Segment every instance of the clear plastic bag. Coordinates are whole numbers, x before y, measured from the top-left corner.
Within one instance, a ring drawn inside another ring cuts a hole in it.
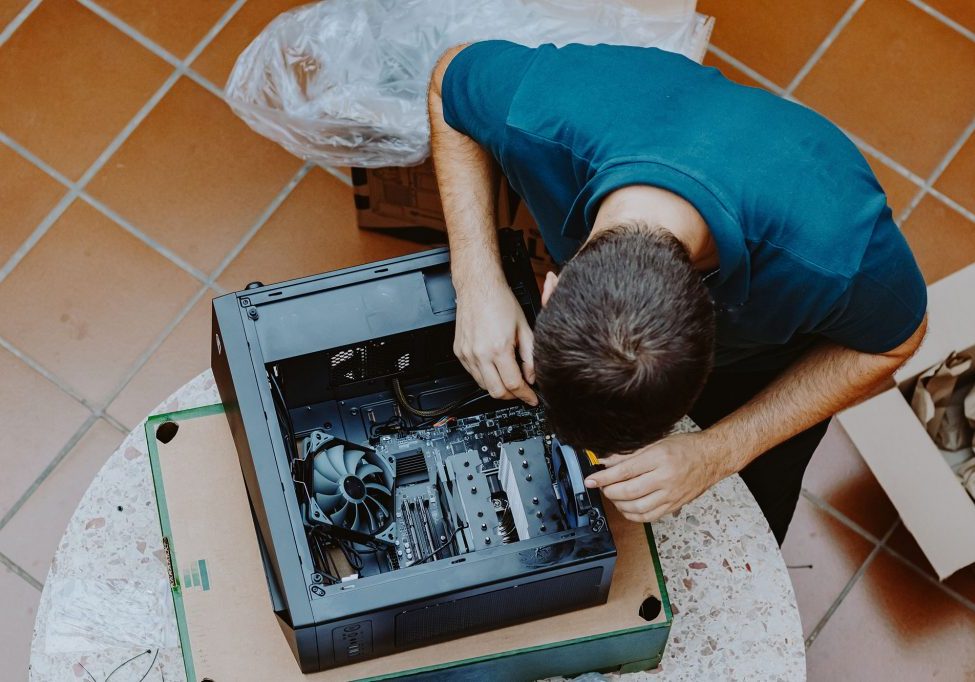
[[[323,165],[374,167],[416,165],[429,155],[429,128],[426,110],[427,83],[437,58],[453,45],[488,39],[504,39],[531,46],[546,43],[603,43],[658,47],[692,56],[696,14],[656,18],[620,0],[327,0],[288,11],[271,22],[240,56],[225,88],[228,103],[249,126],[298,156]]]

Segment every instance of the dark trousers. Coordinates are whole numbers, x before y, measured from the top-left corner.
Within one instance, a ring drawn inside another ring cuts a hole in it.
[[[817,424],[759,456],[740,472],[741,477],[756,499],[779,545],[783,542],[798,501],[803,475],[812,455],[825,433],[829,419]],[[777,376],[778,372],[734,372],[717,369],[711,375],[701,395],[689,414],[703,430],[746,403]]]

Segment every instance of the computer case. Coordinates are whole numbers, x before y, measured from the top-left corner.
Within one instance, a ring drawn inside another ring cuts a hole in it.
[[[585,489],[581,482],[592,460],[552,437],[541,409],[485,396],[453,355],[455,301],[447,250],[443,248],[273,285],[256,284],[213,300],[212,367],[237,448],[265,568],[272,607],[302,671],[310,672],[605,602],[617,553],[598,493]],[[499,232],[505,277],[531,323],[540,309],[540,296],[520,232]]]

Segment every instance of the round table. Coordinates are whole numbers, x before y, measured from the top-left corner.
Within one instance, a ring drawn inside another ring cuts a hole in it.
[[[142,424],[128,435],[93,481],[67,527],[46,580],[37,614],[31,652],[31,680],[104,680],[120,665],[112,680],[183,680],[184,674],[143,428]],[[778,547],[750,492],[737,475],[719,483],[676,515],[655,523],[653,527],[675,617],[662,664],[654,671],[625,675],[625,680],[804,680],[805,658],[802,631],[791,582]],[[207,370],[172,395],[154,413],[170,412],[220,402],[212,374]]]

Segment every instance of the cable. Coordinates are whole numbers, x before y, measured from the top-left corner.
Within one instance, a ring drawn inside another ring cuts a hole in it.
[[[400,406],[415,416],[427,418],[434,418],[443,416],[457,409],[462,406],[469,400],[481,392],[481,389],[477,389],[469,395],[436,409],[422,409],[412,406],[408,401],[398,377],[392,379],[393,392],[396,399]]]
[[[451,542],[453,542],[458,532],[459,532],[467,526],[458,526],[449,536],[447,540],[438,547],[432,550],[422,557],[412,562],[410,566],[417,565],[426,561],[448,547]]]
[[[276,407],[283,413],[284,419],[284,425],[287,431],[288,438],[287,447],[289,456],[292,462],[298,459],[296,440],[296,434],[292,420],[280,385],[273,371],[269,371],[268,374],[269,381],[272,387],[272,394]]]
[[[454,411],[462,409],[472,404],[490,396],[487,392],[483,392],[478,389],[473,397],[468,398],[452,409]],[[434,417],[418,424],[415,428],[419,429],[426,428],[433,425],[441,425],[437,423],[437,417]]]

